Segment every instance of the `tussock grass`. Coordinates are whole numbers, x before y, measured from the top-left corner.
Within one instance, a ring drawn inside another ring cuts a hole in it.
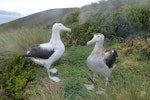
[[[48,79],[48,77],[46,78],[44,78],[37,81],[35,81],[29,85],[28,86],[27,88],[31,88],[29,90],[29,92],[31,96],[30,96],[25,99],[30,100],[61,100],[62,97],[59,95],[60,89],[59,91],[59,86],[53,82]]]
[[[7,60],[13,57],[15,53],[16,54],[21,54],[26,52],[26,51],[31,45],[45,42],[49,41],[51,32],[50,30],[41,28],[41,27],[37,28],[27,29],[18,30],[14,30],[10,31],[0,34],[0,62],[1,64],[5,62]]]

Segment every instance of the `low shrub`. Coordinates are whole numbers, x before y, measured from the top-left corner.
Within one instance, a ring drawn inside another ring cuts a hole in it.
[[[6,66],[2,67],[1,68],[2,72],[0,74],[0,84],[4,90],[6,95],[9,97],[7,98],[16,99],[14,100],[22,99],[28,94],[28,90],[27,92],[26,87],[29,81],[30,81],[34,78],[30,75],[33,74],[33,70],[34,68],[32,64],[29,60],[25,60],[23,59],[18,55],[16,55],[12,60],[8,61],[8,64]]]
[[[86,23],[82,25],[78,24],[80,23],[75,23],[70,26],[71,28],[71,32],[73,33],[68,33],[67,36],[62,36],[62,37],[65,42],[64,44],[67,46],[71,46],[82,45],[86,45],[86,42],[93,36],[93,32],[95,32],[95,28],[96,30],[94,23],[90,22],[92,23]]]

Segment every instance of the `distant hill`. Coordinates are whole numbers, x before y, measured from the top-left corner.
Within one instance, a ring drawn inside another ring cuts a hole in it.
[[[23,16],[23,15],[20,14],[16,12],[12,12],[8,11],[0,10],[0,24],[6,23],[19,18]]]
[[[59,21],[63,20],[64,17],[70,13],[71,13],[78,10],[80,8],[64,8],[60,9],[52,9],[44,11],[37,13],[24,17],[18,19],[10,22],[9,23],[1,24],[0,26],[0,30],[16,29],[21,28],[26,28],[38,26],[49,25],[53,24],[55,22],[61,22]]]
[[[40,26],[45,27],[51,26],[54,22],[61,22],[65,21],[65,20],[70,13],[74,13],[74,12],[78,11],[80,12],[78,17],[79,23],[79,24],[83,24],[90,20],[91,20],[96,16],[100,14],[105,13],[112,12],[110,11],[116,10],[124,6],[126,6],[131,5],[129,6],[135,5],[142,6],[146,7],[150,9],[150,0],[143,0],[139,1],[135,0],[116,0],[103,0],[98,3],[94,3],[87,5],[84,6],[80,8],[66,8],[52,9],[36,13],[28,16],[22,17],[16,20],[12,21],[8,23],[2,24],[0,26],[0,31],[12,29],[29,28]]]

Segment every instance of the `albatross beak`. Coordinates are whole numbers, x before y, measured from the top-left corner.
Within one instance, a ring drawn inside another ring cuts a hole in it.
[[[64,30],[71,32],[71,29],[66,27],[64,27]]]
[[[87,46],[95,42],[93,39],[87,42]]]
[[[67,31],[71,32],[71,29],[69,28],[68,27]]]

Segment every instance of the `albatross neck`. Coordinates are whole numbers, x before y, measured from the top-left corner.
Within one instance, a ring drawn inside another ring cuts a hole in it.
[[[96,42],[95,46],[92,52],[93,53],[98,53],[103,52],[103,42]]]
[[[57,42],[55,41],[60,42],[61,41],[60,34],[60,30],[52,30],[52,35],[50,40],[51,41],[49,42],[54,41]]]

